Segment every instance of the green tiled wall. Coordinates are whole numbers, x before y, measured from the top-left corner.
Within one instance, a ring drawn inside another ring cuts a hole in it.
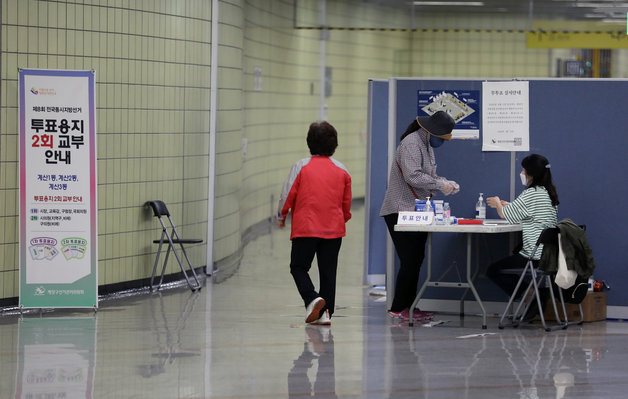
[[[294,4],[289,0],[261,2],[252,0],[245,2],[244,63],[244,118],[243,135],[248,141],[247,152],[243,160],[240,210],[242,231],[272,214],[276,209],[278,197],[291,165],[300,158],[310,156],[305,140],[309,124],[319,118],[319,74],[320,66],[319,45],[320,31],[293,29]],[[410,50],[410,34],[385,32],[348,32],[332,31],[327,43],[326,65],[332,69],[332,95],[326,98],[328,109],[328,121],[337,128],[339,135],[339,146],[334,156],[346,165],[352,175],[354,197],[364,197],[365,175],[366,107],[367,79],[372,78],[386,78],[392,76],[395,70],[393,59],[395,51]],[[327,2],[329,24],[340,15],[355,14],[356,18],[365,17],[374,18],[374,12],[368,8],[355,10],[355,2]],[[305,6],[298,14],[307,21],[318,21],[316,2],[300,2]],[[254,89],[255,67],[262,69],[261,92]]]
[[[150,277],[156,248],[151,241],[159,235],[158,224],[144,204],[149,199],[162,199],[167,203],[177,225],[186,236],[206,237],[207,203],[210,44],[211,20],[211,2],[192,0],[135,2],[125,1],[31,1],[2,0],[1,95],[0,180],[0,299],[18,296],[18,254],[17,231],[18,208],[17,157],[18,144],[17,111],[17,68],[95,69],[96,74],[99,260],[99,285]],[[206,265],[206,244],[190,248],[191,259],[197,266]],[[169,267],[170,273],[179,269],[172,261]]]
[[[17,193],[17,68],[95,69],[97,85],[99,268],[99,284],[108,284],[149,277],[154,255],[158,224],[143,205],[148,199],[164,199],[185,236],[206,237],[209,152],[211,37],[211,0],[99,1],[1,0],[2,16],[0,67],[0,299],[18,296]],[[214,262],[230,257],[241,249],[243,234],[251,227],[271,217],[282,185],[293,162],[309,155],[305,141],[308,125],[319,118],[320,31],[294,29],[294,0],[220,0],[219,40],[214,239]],[[335,155],[352,173],[354,197],[364,197],[367,79],[396,76],[513,78],[550,76],[555,65],[551,50],[527,49],[524,33],[338,31],[333,30],[326,44],[326,65],[332,69],[332,94],[326,98],[329,120],[339,131],[339,147]],[[327,24],[340,25],[349,20],[354,26],[379,24],[387,27],[408,25],[407,15],[358,0],[327,1]],[[525,25],[523,20],[492,19],[478,16],[460,21],[445,15],[418,22],[427,29],[464,23],[466,28],[491,29]],[[312,27],[319,24],[317,1],[300,1],[299,19]],[[613,52],[613,77],[628,77],[626,50]],[[205,243],[191,248],[192,261],[198,266],[207,264]],[[254,87],[256,67],[261,69],[261,91]],[[243,140],[247,143],[246,155],[242,150]],[[172,262],[169,271],[179,270]]]

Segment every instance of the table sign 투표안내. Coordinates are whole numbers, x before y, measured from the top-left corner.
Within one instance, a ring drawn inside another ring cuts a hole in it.
[[[434,212],[407,211],[399,212],[398,216],[397,225],[431,225],[434,220]]]

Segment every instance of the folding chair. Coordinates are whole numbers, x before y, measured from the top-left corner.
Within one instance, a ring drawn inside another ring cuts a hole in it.
[[[154,288],[154,281],[161,252],[162,246],[167,242],[168,247],[163,264],[159,283],[157,290],[161,287],[170,252],[172,250],[177,260],[189,287],[193,292],[202,288],[194,268],[191,263],[185,249],[184,244],[195,244],[202,243],[204,240],[195,238],[189,239],[185,239],[181,238],[173,222],[169,212],[164,202],[160,200],[147,201],[153,210],[154,216],[158,218],[162,227],[161,238],[152,242],[159,244],[150,282],[150,286],[151,292]],[[184,256],[194,280],[193,283],[187,273],[178,253],[176,252],[175,244],[179,244],[181,251]],[[163,219],[163,216],[167,217],[172,230],[169,234],[168,228]]]
[[[558,289],[558,294],[564,320],[559,315],[551,279],[552,275],[535,268],[532,256],[541,244],[556,242],[558,241],[558,235],[560,231],[557,227],[543,229],[536,243],[534,249],[521,273],[519,280],[500,319],[498,326],[501,330],[505,326],[504,321],[508,317],[511,306],[515,308],[513,313],[511,322],[513,327],[517,328],[522,321],[533,301],[536,301],[539,311],[539,315],[544,329],[549,332],[558,329],[566,329],[569,324],[582,323],[583,317],[582,307],[580,306],[581,321],[569,322],[562,293],[562,289]],[[550,296],[557,324],[553,326],[548,326],[544,318],[543,309],[539,292],[539,287],[544,280],[549,290]],[[530,280],[521,300],[516,308],[514,307],[515,297],[526,276],[530,276]],[[515,272],[516,268],[510,271]]]

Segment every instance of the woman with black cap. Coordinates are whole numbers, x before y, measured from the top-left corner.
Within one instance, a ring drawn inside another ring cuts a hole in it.
[[[400,261],[400,268],[396,279],[395,292],[389,315],[395,318],[409,320],[409,308],[415,299],[420,270],[424,257],[427,232],[396,232],[394,228],[400,211],[414,210],[415,199],[423,200],[441,191],[446,195],[457,193],[459,189],[458,183],[436,175],[436,163],[433,148],[438,147],[451,139],[455,121],[450,115],[443,111],[439,111],[430,116],[421,116],[411,123],[401,137],[401,141],[396,150],[385,197],[379,214],[384,218]],[[422,319],[431,318],[431,314],[414,309],[413,319]]]

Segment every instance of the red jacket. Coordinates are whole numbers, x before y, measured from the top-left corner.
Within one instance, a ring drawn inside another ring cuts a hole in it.
[[[278,219],[284,220],[291,209],[292,213],[291,239],[295,237],[314,237],[330,239],[345,236],[345,224],[351,217],[350,209],[351,203],[351,178],[344,165],[331,157],[323,156],[314,156],[297,161],[292,167],[290,173],[283,187],[278,210]]]

